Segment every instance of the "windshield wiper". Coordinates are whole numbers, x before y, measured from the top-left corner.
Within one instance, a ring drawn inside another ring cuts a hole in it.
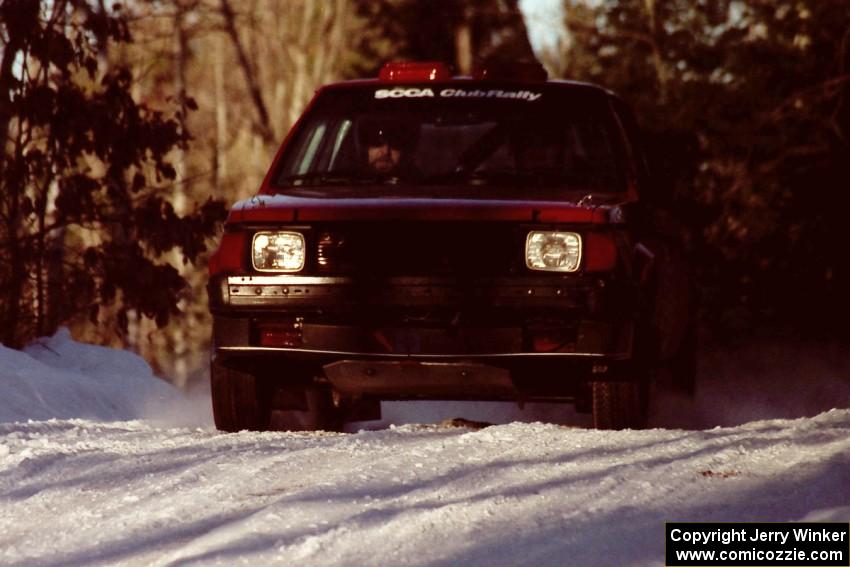
[[[322,172],[316,171],[300,174],[289,175],[280,179],[280,185],[292,187],[296,187],[322,185],[341,185],[375,183],[375,178],[347,172]]]
[[[516,173],[512,170],[468,170],[463,168],[459,168],[453,171],[430,176],[425,179],[423,183],[435,185],[479,185],[502,180],[503,178],[512,176]]]
[[[483,169],[469,170],[459,169],[453,172],[434,176],[425,181],[439,185],[443,184],[452,185],[494,185],[498,186],[520,184],[539,185],[556,181],[552,175],[541,172],[518,171],[512,168],[507,169]]]

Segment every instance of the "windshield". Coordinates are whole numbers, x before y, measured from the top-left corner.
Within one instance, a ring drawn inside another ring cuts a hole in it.
[[[617,125],[603,96],[573,95],[564,89],[507,88],[487,90],[468,88],[385,88],[377,87],[326,91],[300,125],[273,178],[273,187],[280,192],[300,193],[315,187],[337,187],[336,193],[369,191],[363,185],[391,194],[414,195],[425,185],[431,194],[493,197],[482,186],[508,193],[506,197],[557,198],[565,192],[610,193],[626,190],[625,154]]]

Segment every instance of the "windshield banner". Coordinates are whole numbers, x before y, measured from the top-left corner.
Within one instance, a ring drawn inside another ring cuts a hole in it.
[[[448,88],[435,90],[431,88],[413,88],[398,87],[390,89],[379,89],[375,91],[374,99],[435,97],[446,98],[483,98],[514,99],[532,102],[541,98],[542,94],[526,90],[480,89],[466,89]]]

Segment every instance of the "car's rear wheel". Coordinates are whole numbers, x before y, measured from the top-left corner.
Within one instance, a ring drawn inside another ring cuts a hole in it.
[[[261,431],[268,429],[271,410],[269,384],[259,376],[249,372],[233,369],[213,360],[210,367],[213,417],[217,429],[230,432],[245,430]]]
[[[593,424],[596,429],[616,430],[623,429],[638,429],[645,426],[648,412],[648,388],[641,382],[610,381],[610,382],[597,381],[591,383],[592,408]]]

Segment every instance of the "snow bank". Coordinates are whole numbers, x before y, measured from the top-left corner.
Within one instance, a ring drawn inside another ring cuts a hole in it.
[[[75,342],[67,329],[60,329],[54,336],[41,338],[22,351],[13,350],[0,345],[0,386],[4,394],[0,397],[0,422],[77,418],[107,421],[138,419],[144,417],[150,408],[158,404],[169,405],[181,395],[177,390],[153,374],[151,368],[141,357],[125,351]]]

